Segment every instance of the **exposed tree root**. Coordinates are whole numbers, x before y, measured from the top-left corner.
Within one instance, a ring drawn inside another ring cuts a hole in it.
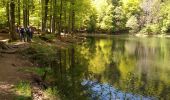
[[[17,52],[17,50],[15,50],[11,47],[3,42],[0,41],[0,53],[3,53],[12,54]]]

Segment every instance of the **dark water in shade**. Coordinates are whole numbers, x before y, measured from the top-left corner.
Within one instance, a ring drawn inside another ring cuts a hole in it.
[[[57,79],[59,88],[64,95],[71,100],[113,100],[117,99],[124,100],[160,100],[158,99],[166,100],[170,100],[170,38],[163,38],[149,37],[141,38],[126,36],[114,36],[112,37],[88,37],[86,42],[80,45],[75,45],[68,49],[59,51],[58,54],[60,58],[60,63],[57,69]],[[104,91],[113,91],[108,93]],[[93,89],[98,86],[97,90]],[[99,87],[100,86],[104,87],[104,89]],[[108,95],[102,95],[104,94],[110,94]]]

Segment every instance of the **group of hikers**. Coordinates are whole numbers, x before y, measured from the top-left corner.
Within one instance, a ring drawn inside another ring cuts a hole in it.
[[[33,37],[33,30],[31,26],[29,26],[25,28],[23,26],[19,26],[17,29],[17,33],[19,34],[20,41],[22,41],[27,42],[25,41],[30,42],[31,42]]]

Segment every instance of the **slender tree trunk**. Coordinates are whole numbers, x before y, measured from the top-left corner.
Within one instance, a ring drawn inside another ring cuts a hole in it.
[[[20,0],[17,1],[18,5],[17,10],[18,8],[18,15],[17,13],[18,17],[17,15],[18,19],[18,25],[22,24],[21,23],[20,16]]]
[[[46,1],[42,0],[45,2],[42,2],[42,17],[43,15],[42,22],[42,31],[45,32],[47,27],[47,21],[48,17],[47,19],[48,11],[48,4],[49,0],[44,0]],[[43,11],[44,9],[44,13]],[[44,5],[45,5],[45,6],[44,7]]]
[[[27,1],[26,3],[23,3],[23,25],[26,29],[27,25],[27,7],[26,9],[27,5],[26,7],[27,3]],[[24,2],[27,0],[23,0],[23,2]]]
[[[72,7],[71,5],[72,9],[71,13],[72,19],[72,32],[74,32],[75,22],[75,12],[74,8],[75,4],[75,0],[71,0],[71,3]]]
[[[7,21],[7,25],[10,29],[10,24],[9,21],[10,23],[10,19],[9,15],[10,17],[9,10],[9,1],[7,1],[6,8],[6,15]]]
[[[60,13],[59,26],[59,36],[62,30],[62,22],[61,24],[62,20],[62,13],[63,5],[63,1],[61,0],[60,3]]]
[[[52,22],[52,33],[55,33],[56,29],[55,31],[56,25],[56,2],[57,4],[56,0],[53,0],[53,9]]]
[[[66,0],[64,0],[64,19],[65,31],[67,28],[66,29],[67,26],[67,5]]]
[[[29,14],[30,4],[30,0],[27,0],[27,7],[26,5],[27,10],[26,8],[27,14],[27,27],[29,24]]]
[[[53,7],[53,0],[50,0],[50,26],[49,24],[50,29],[50,33],[52,33],[52,19]]]
[[[17,37],[15,31],[15,4],[14,0],[11,0],[10,3],[10,34],[12,42],[13,40],[17,40]]]
[[[71,8],[72,8],[70,3],[69,15],[68,24],[68,30],[70,34],[71,32]]]

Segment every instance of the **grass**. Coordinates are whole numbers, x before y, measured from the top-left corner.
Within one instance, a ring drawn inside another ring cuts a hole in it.
[[[31,86],[29,82],[25,81],[20,81],[17,85],[16,83],[15,89],[16,93],[20,96],[16,97],[16,100],[31,100]]]
[[[44,92],[45,97],[46,97],[50,100],[58,100],[59,96],[59,92],[57,88],[58,87],[49,87],[51,88],[47,88]]]
[[[55,46],[46,44],[45,43],[35,44],[37,43],[33,44],[35,43],[31,44],[31,47],[27,49],[22,52],[24,56],[28,57],[34,64],[39,64],[37,65],[41,67],[44,66],[50,67],[51,62],[54,62],[55,61],[57,57],[56,54],[57,48]]]

